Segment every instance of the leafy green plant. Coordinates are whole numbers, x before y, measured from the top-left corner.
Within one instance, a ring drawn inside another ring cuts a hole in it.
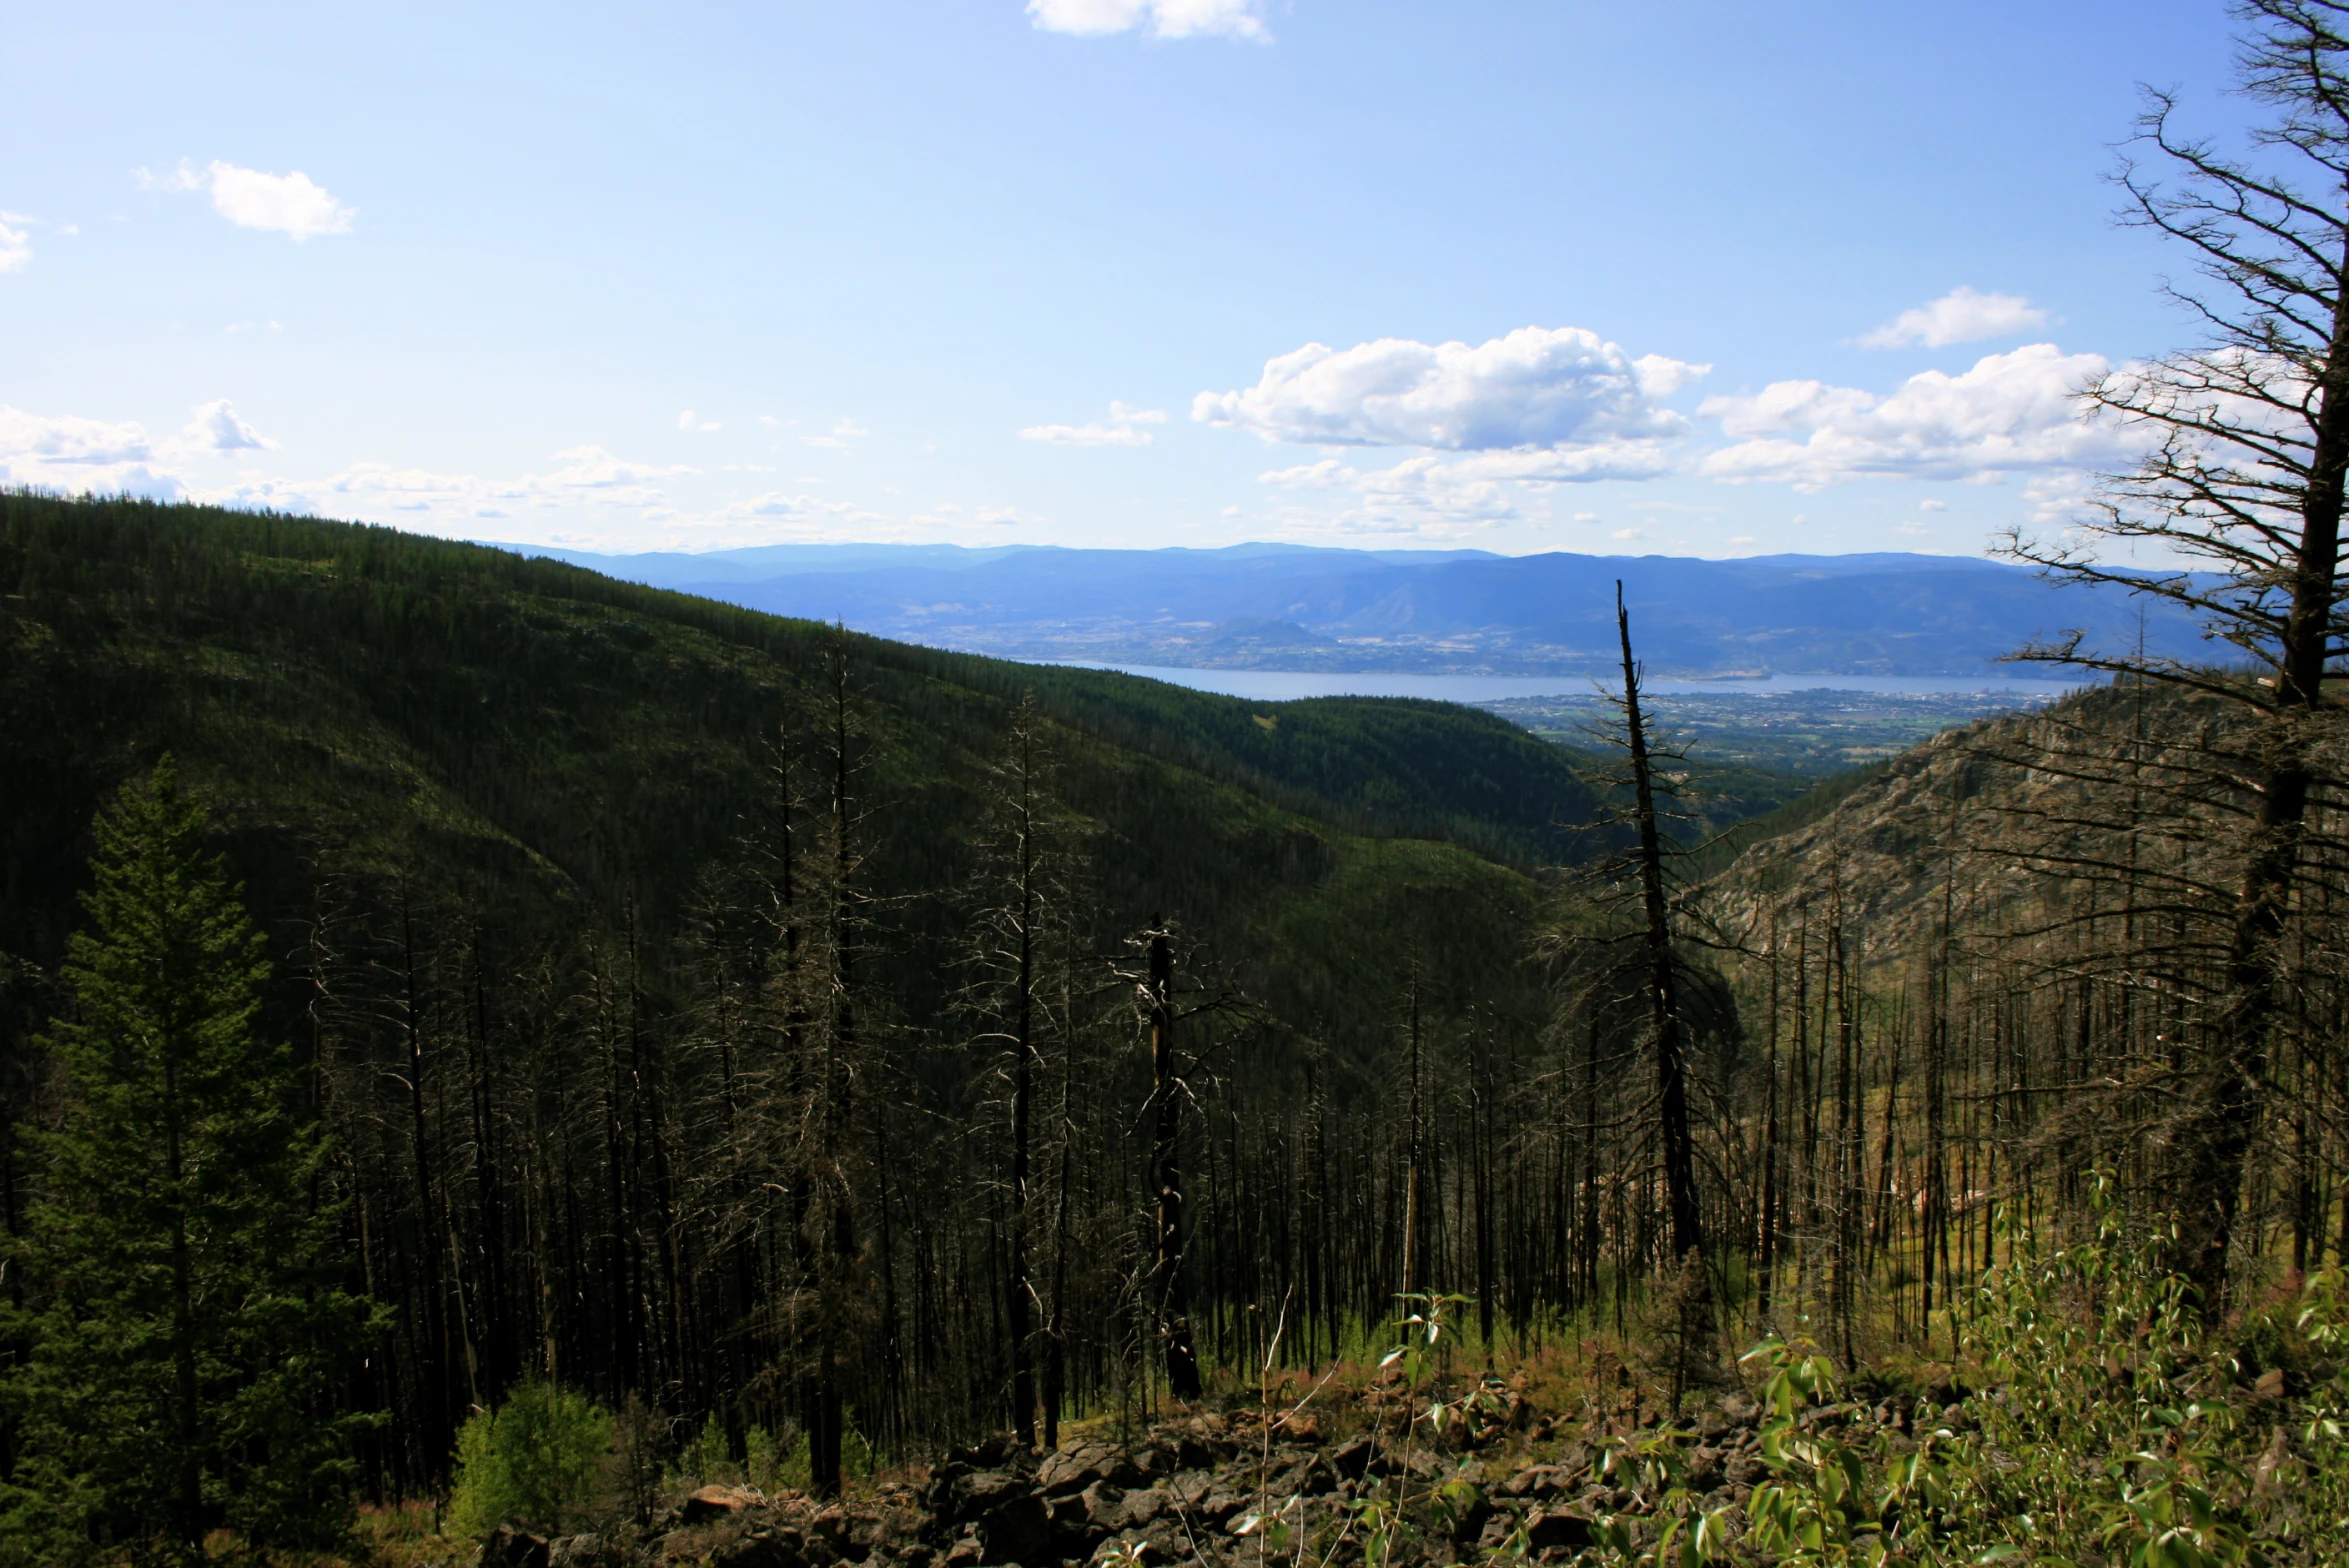
[[[1596,1518],[1589,1523],[1593,1542],[1576,1560],[1597,1568],[1698,1568],[1723,1559],[1730,1536],[1729,1509],[1706,1511],[1688,1483],[1685,1449],[1696,1441],[1693,1433],[1670,1427],[1632,1437],[1601,1452],[1598,1471],[1633,1493],[1633,1508],[1647,1516],[1644,1526],[1630,1508]],[[1654,1531],[1652,1544],[1646,1544],[1649,1527]]]
[[[1770,1561],[1806,1565],[1945,1562],[1936,1521],[1949,1507],[1949,1483],[1933,1452],[1935,1433],[1904,1454],[1895,1451],[1883,1436],[1867,1447],[1847,1443],[1818,1425],[1811,1407],[1834,1398],[1836,1387],[1833,1364],[1813,1347],[1798,1348],[1775,1340],[1748,1354],[1747,1361],[1761,1360],[1772,1369],[1763,1391],[1767,1413],[1761,1435],[1761,1454],[1774,1479],[1756,1488],[1748,1502],[1748,1543]]]
[[[458,1468],[450,1507],[449,1531],[460,1538],[485,1535],[506,1519],[518,1519],[552,1532],[582,1519],[594,1505],[602,1461],[614,1442],[613,1418],[583,1393],[536,1380],[517,1386],[502,1406],[474,1414],[458,1432]]]
[[[2190,1568],[2334,1561],[2349,1527],[2349,1382],[2339,1368],[2349,1345],[2349,1302],[2338,1270],[2308,1280],[2288,1331],[2328,1376],[2295,1406],[2279,1380],[2247,1398],[2242,1363],[2211,1351],[2188,1285],[2166,1267],[2172,1237],[2161,1227],[2130,1233],[2102,1175],[2094,1190],[2095,1235],[2075,1245],[2056,1247],[2015,1229],[2008,1261],[1989,1273],[1966,1304],[1964,1344],[1979,1385],[1951,1419],[1906,1436],[1879,1430],[1862,1443],[1835,1433],[1836,1370],[1814,1349],[1771,1341],[1745,1358],[1768,1367],[1761,1455],[1773,1474],[1747,1501],[1748,1530],[1738,1545],[1762,1561],[1795,1565],[2035,1563]]]

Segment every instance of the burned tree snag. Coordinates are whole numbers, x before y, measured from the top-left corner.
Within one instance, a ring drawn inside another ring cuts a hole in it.
[[[1148,974],[1144,997],[1151,1034],[1155,1125],[1153,1161],[1157,1222],[1156,1271],[1168,1390],[1175,1399],[1187,1402],[1200,1398],[1202,1385],[1191,1332],[1183,1273],[1183,1206],[1179,1167],[1180,1116],[1182,1088],[1175,1059],[1172,949],[1170,935],[1159,920],[1148,934]]]

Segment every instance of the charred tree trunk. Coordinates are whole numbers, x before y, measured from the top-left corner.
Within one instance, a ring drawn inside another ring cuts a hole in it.
[[[1631,762],[1638,836],[1638,859],[1660,1135],[1663,1146],[1671,1252],[1676,1265],[1703,1251],[1705,1243],[1695,1180],[1694,1149],[1684,1055],[1684,1039],[1664,877],[1655,787],[1626,610],[1618,581],[1617,600],[1627,738]]]
[[[1171,1397],[1184,1402],[1197,1401],[1203,1389],[1192,1335],[1183,1266],[1183,1197],[1179,1166],[1182,1086],[1175,1056],[1172,947],[1170,935],[1158,921],[1148,938],[1148,974],[1146,998],[1151,1035],[1155,1126],[1152,1167],[1156,1193],[1156,1270],[1166,1376]]]

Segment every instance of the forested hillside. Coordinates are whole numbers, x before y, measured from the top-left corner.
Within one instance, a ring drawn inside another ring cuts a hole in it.
[[[380,1482],[409,1488],[445,1475],[455,1421],[533,1368],[735,1425],[802,1418],[778,1373],[795,1354],[792,1173],[814,1156],[777,1142],[807,1089],[775,1055],[822,1034],[851,1083],[826,1147],[869,1266],[852,1409],[868,1440],[896,1446],[1001,1420],[1009,1074],[1022,1077],[1047,1252],[1059,1398],[1087,1401],[1136,1367],[1138,1122],[1153,1085],[1133,1000],[1144,931],[1172,931],[1186,1158],[1204,1162],[1194,1194],[1202,1340],[1225,1355],[1290,1215],[1264,1164],[1297,1158],[1295,1115],[1373,1116],[1407,1036],[1493,1054],[1531,1050],[1547,1020],[1530,944],[1543,902],[1529,869],[1564,855],[1591,799],[1554,750],[1493,717],[1436,704],[1319,701],[1268,709],[1101,673],[1033,670],[908,648],[612,582],[553,562],[313,520],[12,495],[0,499],[0,947],[7,955],[7,1122],[39,1127],[58,1114],[37,1032],[62,999],[54,983],[103,801],[168,753],[201,803],[268,941],[264,1032],[294,1043],[313,1073],[351,1239],[351,1285],[394,1307],[393,1328],[352,1399],[394,1412],[369,1454]],[[990,943],[1000,936],[1009,778],[1035,817],[1024,884],[1036,972],[1051,979],[1024,1056],[1005,1044]],[[1330,1316],[1376,1307],[1371,1253],[1317,1261]],[[1320,1158],[1366,1176],[1391,1150],[1341,1138]],[[20,1144],[6,1161],[12,1218],[42,1178]],[[1373,1188],[1329,1176],[1330,1234]]]
[[[281,1304],[197,1365],[189,1398],[226,1424],[176,1438],[214,1480],[152,1510],[175,1531],[337,1545],[333,1498],[427,1499],[428,1543],[487,1532],[508,1512],[546,1528],[594,1522],[596,1558],[886,1568],[1152,1553],[1247,1558],[1240,1487],[1299,1514],[1351,1564],[1387,1531],[1395,1562],[1633,1550],[1668,1524],[1797,1540],[1817,1472],[1774,1459],[1798,1419],[1870,1475],[1947,1394],[1970,1400],[1933,1480],[2001,1522],[2081,1483],[2009,1457],[2144,1441],[2136,1406],[2086,1437],[2016,1395],[2096,1406],[2114,1349],[2021,1356],[1998,1339],[2096,1292],[2160,1398],[2325,1400],[2333,1285],[2277,1278],[2344,1250],[2338,800],[2313,793],[2261,1102],[2204,1308],[2172,1273],[2198,1256],[2135,1240],[2179,1194],[2179,1136],[2207,1088],[2261,757],[2254,681],[2211,670],[2191,689],[2139,680],[1956,733],[1825,786],[1692,859],[1668,832],[1679,774],[1624,712],[1616,779],[1585,785],[1560,747],[1445,704],[1247,704],[1095,672],[1022,668],[778,620],[487,550],[302,518],[0,496],[7,1226],[28,1267],[3,1371],[18,1392],[0,1550],[34,1562],[93,1537],[123,1492],[57,1493],[56,1453],[103,1452],[136,1476],[86,1336],[151,1315],[48,1285],[47,1261],[136,1230],[147,1180],[189,1149],[252,1191],[214,1195],[215,1212],[287,1237],[204,1278]],[[133,1022],[195,997],[238,1029],[197,1032],[194,1119],[90,1092],[144,1048]],[[1813,1337],[1891,1397],[1846,1417],[1805,1348],[1767,1348],[1773,1415],[1718,1397],[1732,1347],[1777,1333]],[[1324,1404],[1343,1447],[1273,1412],[1434,1320],[1462,1347],[1352,1372]],[[569,1431],[586,1447],[568,1491],[496,1491],[498,1454]],[[1146,1425],[1221,1400],[1256,1403],[1264,1460],[1249,1484],[1229,1424]],[[2261,1529],[2311,1549],[2323,1492],[2261,1494]],[[1695,1397],[1736,1457],[1642,1423]],[[949,1451],[928,1489],[823,1500]],[[2327,780],[2344,772],[2329,711],[2300,755]],[[714,1474],[770,1487],[680,1506],[689,1481]],[[2341,1456],[2312,1437],[2289,1452],[2331,1487]],[[1888,1469],[1874,1531],[1915,1527]],[[2233,1425],[2190,1452],[2241,1468]],[[1488,1496],[1489,1465],[1516,1451],[1530,1467]]]

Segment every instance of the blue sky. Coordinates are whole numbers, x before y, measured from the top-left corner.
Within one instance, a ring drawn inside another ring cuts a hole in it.
[[[1365,0],[871,0],[855,5],[220,7],[18,4],[7,6],[12,90],[0,100],[0,473],[15,482],[268,503],[462,537],[684,550],[818,538],[1203,546],[1247,540],[1600,551],[1975,550],[2010,522],[2057,527],[2119,438],[2076,422],[2063,393],[2100,366],[2190,341],[2152,285],[2185,261],[2112,224],[2107,172],[2142,80],[2184,88],[2197,126],[2229,128],[2227,19],[2220,4],[1388,4]]]

